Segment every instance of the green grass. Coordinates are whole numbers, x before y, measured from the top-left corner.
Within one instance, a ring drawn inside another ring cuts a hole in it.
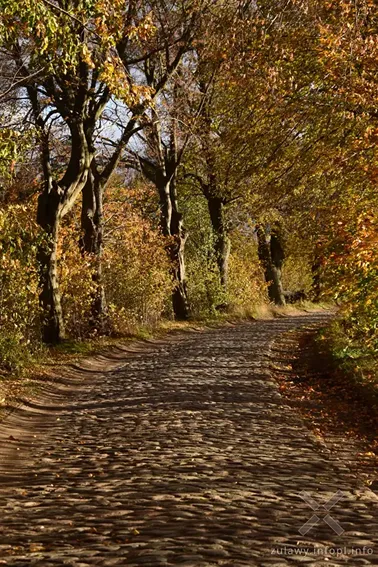
[[[68,339],[53,347],[49,348],[50,354],[58,353],[62,355],[66,354],[70,354],[89,355],[93,350],[93,344],[89,341],[84,341],[74,340]]]

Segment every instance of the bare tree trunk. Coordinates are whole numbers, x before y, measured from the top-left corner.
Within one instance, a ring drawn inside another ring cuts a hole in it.
[[[58,194],[55,192],[48,194],[44,193],[39,196],[38,203],[37,218],[40,225],[44,230],[45,234],[44,240],[40,245],[37,254],[37,258],[40,269],[40,293],[39,298],[42,311],[42,337],[44,342],[48,344],[55,344],[60,342],[65,338],[64,324],[61,303],[61,298],[58,281],[58,267],[57,252],[60,222],[61,220],[61,205]]]
[[[160,223],[162,234],[166,237],[172,236],[171,235],[172,207],[171,197],[170,192],[170,182],[165,179],[158,181],[159,202],[160,208]]]
[[[202,131],[201,140],[202,149],[206,166],[206,170],[205,177],[199,177],[201,190],[207,201],[210,218],[215,239],[214,244],[215,257],[219,272],[221,286],[226,295],[228,286],[228,278],[229,260],[231,248],[231,243],[228,234],[224,208],[225,202],[225,194],[221,196],[217,175],[216,155],[214,151],[212,136],[212,123],[210,106],[209,102],[211,97],[206,97],[211,83],[207,83],[205,79],[206,72],[199,84],[199,88],[204,98],[200,110]],[[200,60],[200,66],[205,62]]]
[[[76,68],[75,80],[60,83],[57,90],[56,80],[57,76],[53,73],[43,82],[43,89],[39,90],[36,84],[30,81],[26,87],[35,124],[39,133],[40,153],[44,179],[43,191],[38,200],[37,221],[45,234],[44,241],[39,248],[38,255],[40,270],[40,303],[42,310],[42,332],[43,340],[48,343],[56,343],[64,339],[64,327],[58,279],[58,261],[57,256],[60,221],[72,208],[79,194],[85,185],[94,153],[93,148],[89,146],[85,133],[86,125],[92,128],[101,114],[110,96],[107,88],[97,100],[89,90],[89,67],[82,59]],[[50,99],[55,99],[53,105],[66,123],[70,131],[70,157],[62,176],[57,182],[54,178],[51,165],[50,144],[50,136],[51,130],[48,121],[43,110],[40,90],[48,94]],[[17,47],[14,54],[22,72],[27,75],[28,70],[19,50]],[[78,29],[78,38],[83,30]],[[90,116],[85,117],[88,112]]]
[[[61,342],[65,338],[64,324],[58,278],[58,266],[57,253],[60,223],[63,215],[63,193],[61,189],[53,179],[50,156],[49,139],[45,126],[38,97],[38,92],[34,85],[29,85],[27,90],[35,122],[39,132],[40,155],[44,178],[43,192],[39,195],[37,209],[37,222],[44,232],[43,238],[38,248],[37,257],[39,268],[39,282],[40,286],[39,301],[41,312],[41,324],[42,338],[45,343],[54,344]]]
[[[321,266],[315,259],[311,267],[312,275],[311,295],[313,300],[317,303],[320,299],[321,293],[321,281],[320,270]]]
[[[312,265],[311,267],[312,275],[311,296],[314,301],[319,301],[321,296],[321,269],[322,265],[321,258],[321,249],[320,242],[315,243],[315,247]]]
[[[177,216],[177,223],[178,227],[176,231],[172,236],[174,240],[170,247],[170,257],[172,264],[172,270],[174,283],[174,287],[172,295],[172,302],[175,318],[179,320],[187,320],[189,316],[189,306],[187,294],[186,272],[185,263],[185,245],[187,236],[183,227],[182,217],[179,213]]]
[[[170,224],[170,233],[174,240],[171,256],[173,267],[173,277],[175,284],[173,292],[172,301],[174,313],[176,318],[182,320],[187,320],[189,316],[189,305],[187,293],[186,271],[185,260],[185,246],[187,238],[187,233],[183,224],[183,216],[178,210],[178,206],[175,179],[173,178],[170,184],[170,198],[172,209]]]
[[[102,264],[103,246],[103,188],[100,179],[90,173],[83,189],[82,196],[81,226],[83,231],[80,241],[80,248],[83,255],[87,254],[91,256],[93,260],[93,265],[92,280],[96,286],[92,295],[91,326],[100,333],[106,332],[107,314],[107,306],[103,278]]]
[[[86,143],[82,125],[80,123],[71,125],[71,154],[69,163],[62,179],[57,183],[52,177],[47,135],[41,131],[41,155],[44,174],[44,189],[38,200],[37,215],[37,221],[45,233],[44,242],[40,245],[38,253],[38,260],[40,268],[40,303],[42,311],[42,337],[44,342],[51,344],[60,343],[65,337],[64,326],[58,277],[58,261],[57,254],[60,223],[62,218],[71,208],[86,182],[91,159]]]
[[[172,295],[172,305],[175,318],[179,320],[187,320],[189,316],[189,304],[187,294],[186,272],[185,265],[185,246],[187,235],[183,225],[182,215],[178,210],[175,185],[174,180],[169,181],[166,180],[159,186],[160,206],[161,215],[160,222],[163,235],[168,238],[167,253],[172,266],[172,276],[174,285]]]
[[[167,243],[166,250],[172,267],[171,271],[173,282],[172,305],[175,318],[179,320],[188,320],[190,312],[187,291],[185,263],[185,244],[187,239],[187,235],[183,225],[183,219],[181,214],[178,209],[175,174],[177,167],[177,163],[174,159],[168,176],[166,160],[162,157],[160,164],[156,164],[144,158],[140,158],[140,165],[143,173],[156,187],[159,195],[160,217],[160,225],[163,236],[167,238]]]
[[[282,306],[286,305],[281,279],[281,270],[283,258],[278,249],[279,245],[279,240],[277,243],[277,234],[273,233],[272,235],[268,236],[266,228],[260,225],[257,229],[258,245],[258,255],[264,271],[265,280],[268,285],[268,293],[269,299],[277,305]]]
[[[228,279],[228,272],[231,243],[227,233],[227,229],[224,211],[224,204],[221,198],[211,196],[210,193],[207,197],[208,208],[215,239],[214,246],[215,255],[220,275],[220,281],[223,289],[227,293]]]

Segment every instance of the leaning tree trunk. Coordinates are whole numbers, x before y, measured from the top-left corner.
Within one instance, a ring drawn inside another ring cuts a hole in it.
[[[71,209],[78,195],[82,190],[86,182],[92,156],[89,152],[81,122],[71,122],[70,126],[71,134],[71,151],[70,160],[65,172],[59,183],[53,180],[51,172],[50,160],[47,136],[43,135],[41,148],[42,162],[44,172],[45,184],[43,193],[39,196],[37,212],[37,221],[45,233],[43,241],[38,252],[38,260],[40,268],[40,303],[42,310],[42,337],[44,342],[52,344],[58,343],[64,339],[64,326],[58,278],[58,259],[57,255],[59,231],[61,220]]]
[[[53,177],[50,150],[50,133],[40,100],[40,94],[35,84],[30,81],[26,87],[35,123],[40,136],[40,154],[44,180],[43,192],[39,197],[37,211],[37,221],[45,234],[38,251],[38,259],[40,270],[40,303],[42,310],[42,337],[45,343],[59,343],[64,337],[64,327],[58,279],[58,260],[57,256],[59,231],[61,220],[71,209],[86,182],[94,151],[89,147],[84,128],[84,117],[89,100],[87,92],[88,66],[82,61],[78,67],[81,80],[77,85],[71,87],[65,86],[59,96],[60,102],[55,105],[58,111],[64,119],[70,131],[70,143],[71,147],[69,161],[62,176],[58,182]],[[103,99],[92,116],[91,120],[93,125],[108,100]],[[24,70],[24,64],[18,56],[20,67]],[[51,85],[46,90],[50,91]],[[51,91],[56,91],[54,86]]]
[[[259,226],[257,230],[258,244],[258,255],[264,271],[265,280],[268,286],[268,293],[269,299],[277,305],[282,306],[286,305],[281,278],[281,268],[282,260],[278,261],[276,257],[277,255],[276,247],[277,245],[276,236],[268,237],[265,227]]]
[[[43,341],[48,344],[56,344],[63,340],[65,335],[60,292],[58,280],[58,257],[57,259],[59,231],[64,205],[64,194],[53,178],[51,164],[48,132],[46,131],[38,96],[38,91],[34,85],[28,85],[27,90],[33,113],[40,136],[40,154],[44,180],[43,190],[38,199],[37,210],[37,222],[44,233],[38,248],[37,255],[39,270],[39,302],[41,310],[41,332]]]
[[[101,333],[105,333],[107,320],[107,308],[105,292],[103,280],[102,259],[103,253],[103,188],[100,179],[97,179],[90,173],[82,192],[82,205],[81,220],[82,236],[80,240],[80,248],[83,255],[88,254],[91,258],[93,262],[92,275],[92,280],[94,284],[94,289],[92,296],[91,316],[90,323],[93,329]]]
[[[217,265],[219,270],[221,286],[225,292],[227,292],[229,259],[231,246],[230,240],[228,236],[224,210],[224,204],[221,198],[208,195],[207,198],[208,207],[215,240],[214,244],[214,248]]]
[[[42,312],[42,337],[44,342],[48,344],[56,344],[62,341],[65,337],[63,316],[62,311],[61,298],[58,281],[58,262],[57,255],[59,232],[62,208],[58,193],[54,190],[49,193],[42,193],[38,199],[37,220],[45,234],[42,242],[39,247],[37,254],[37,258],[40,269],[40,292],[39,299]]]

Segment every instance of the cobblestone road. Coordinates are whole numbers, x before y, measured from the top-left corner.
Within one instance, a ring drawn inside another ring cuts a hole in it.
[[[378,538],[377,497],[356,478],[345,462],[335,460],[307,429],[296,412],[280,396],[271,371],[273,341],[291,329],[321,323],[325,315],[315,314],[231,326],[221,329],[187,333],[119,351],[107,359],[77,369],[47,385],[35,400],[20,407],[0,425],[0,564],[12,566],[162,566],[224,566],[351,565],[378,565]],[[341,500],[327,510],[315,510],[299,496],[304,491],[313,497],[313,508],[340,492]],[[303,526],[313,515],[313,526],[305,535]],[[317,548],[306,553],[303,548]]]

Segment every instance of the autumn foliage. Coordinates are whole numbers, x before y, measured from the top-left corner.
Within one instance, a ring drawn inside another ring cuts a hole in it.
[[[358,346],[375,353],[378,347],[378,288],[376,284],[378,275],[378,259],[376,254],[378,239],[378,228],[377,219],[374,211],[364,206],[357,216],[350,219],[347,214],[333,224],[333,234],[326,246],[323,266],[325,279],[327,283],[326,289],[341,306],[345,318],[344,325],[346,336],[346,349],[352,351]]]
[[[289,296],[336,301],[340,311],[346,352],[357,347],[371,354],[378,348],[377,239],[378,124],[376,62],[378,53],[376,4],[370,0],[229,2],[201,0],[191,2],[154,0],[61,2],[0,0],[0,368],[14,369],[45,344],[57,344],[68,338],[83,340],[106,335],[123,336],[139,326],[153,326],[164,318],[187,319],[253,312],[253,306],[269,299],[282,307]]]
[[[22,366],[39,343],[40,339],[40,322],[38,300],[38,274],[36,258],[36,249],[40,235],[34,219],[35,202],[27,205],[13,204],[0,211],[0,353],[1,367],[8,369],[14,369]]]
[[[166,251],[166,242],[153,218],[148,218],[148,209],[155,200],[151,188],[143,184],[136,187],[122,187],[118,185],[109,190],[104,209],[105,241],[103,262],[105,291],[108,303],[108,332],[115,336],[123,336],[133,332],[141,326],[154,326],[164,317],[172,318],[171,296],[172,284],[169,262]],[[36,253],[39,242],[43,235],[34,220],[37,200],[33,199],[25,205],[10,204],[0,212],[0,286],[0,349],[1,367],[6,370],[21,368],[40,348],[40,308],[38,300],[38,267]],[[211,261],[203,270],[204,255],[211,253],[211,248],[193,251],[189,256],[190,292],[191,307],[198,317],[216,313],[216,305],[229,299],[235,306],[252,306],[265,299],[264,288],[256,259],[256,247],[253,241],[248,246],[244,236],[235,234],[235,246],[231,261],[231,279],[228,299],[223,295],[219,285],[215,261]],[[70,337],[81,340],[98,336],[91,323],[91,303],[95,285],[92,280],[93,258],[80,252],[78,244],[80,236],[80,207],[75,207],[63,224],[59,241],[59,273],[66,326]],[[256,267],[251,269],[251,261]]]

